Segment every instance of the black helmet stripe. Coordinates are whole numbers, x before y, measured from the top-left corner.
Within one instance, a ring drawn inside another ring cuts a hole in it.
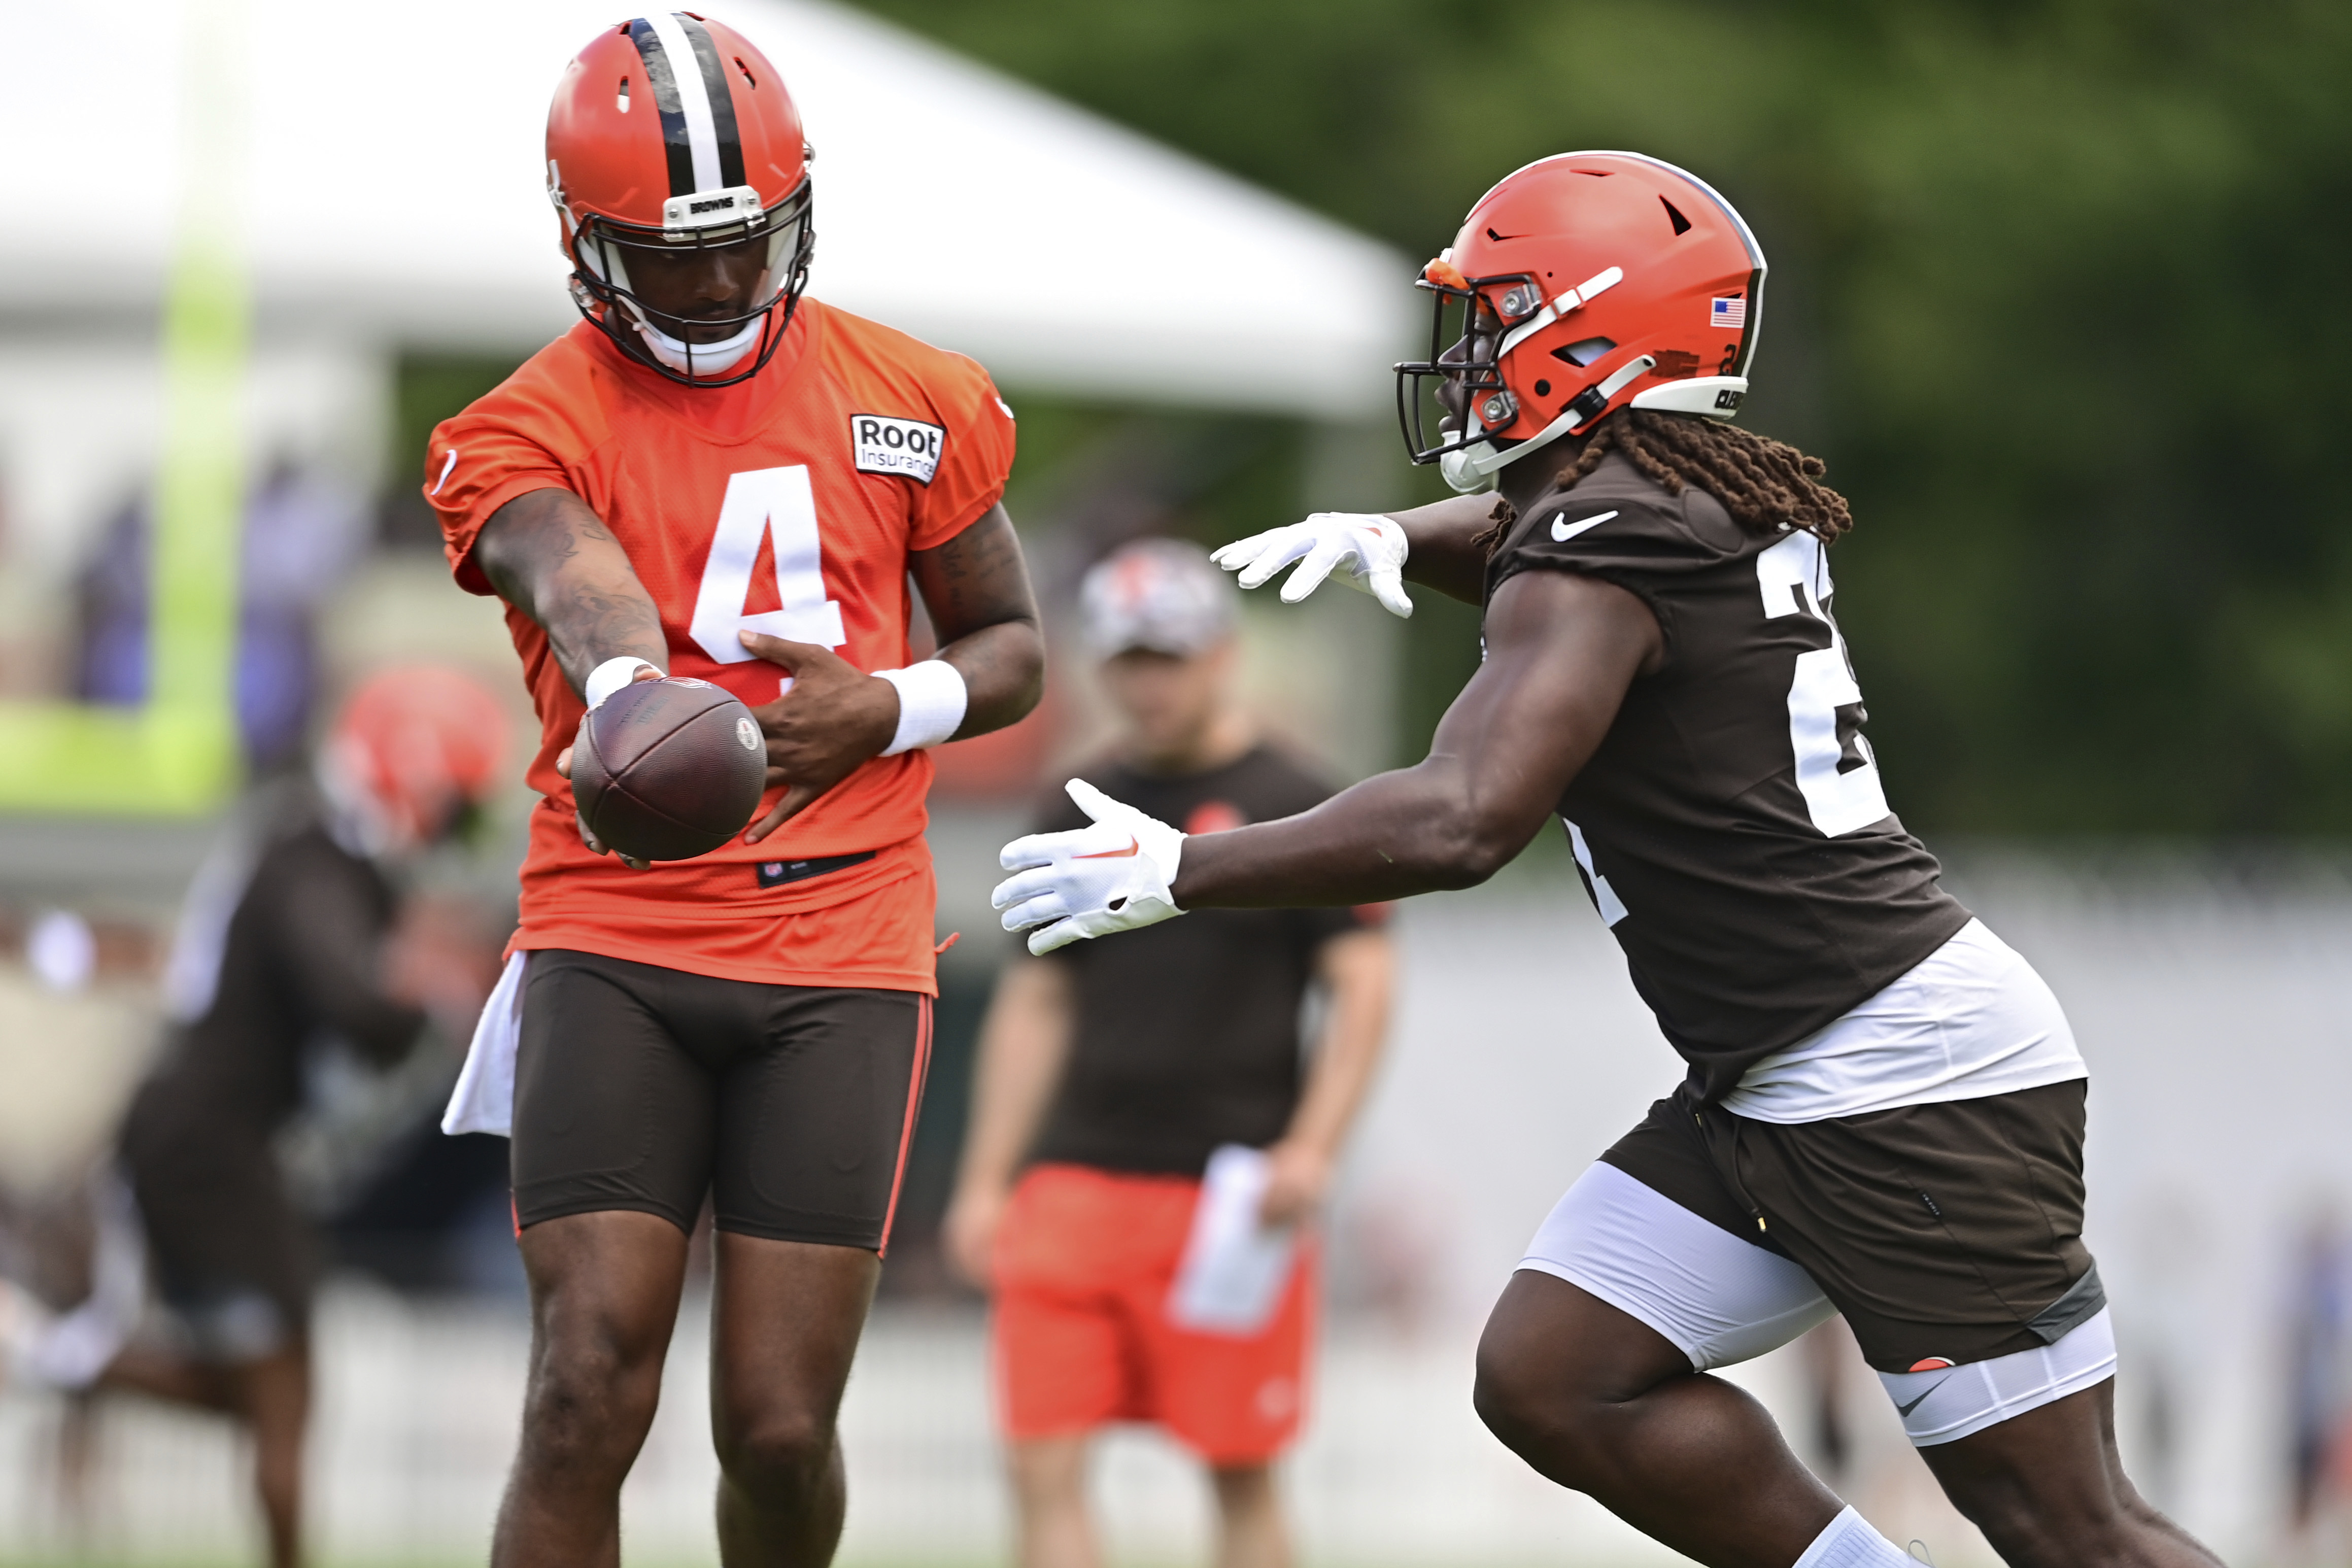
[[[742,150],[724,58],[702,23],[689,16],[679,13],[677,17],[693,49],[703,83],[717,146],[721,187],[731,188],[746,184]]]
[[[669,195],[693,195],[696,189],[691,140],[667,50],[650,23],[642,17],[630,23],[630,35],[643,62],[663,130],[668,175]]]
[[[740,134],[720,54],[705,28],[695,18],[676,13],[658,13],[631,21],[629,34],[644,64],[663,129],[670,196],[730,188],[746,183]]]

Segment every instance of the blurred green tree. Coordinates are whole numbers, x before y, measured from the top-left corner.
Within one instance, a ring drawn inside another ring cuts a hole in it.
[[[1773,258],[1759,386],[1743,421],[1823,455],[1861,524],[1835,554],[1841,604],[1897,805],[1916,826],[2000,832],[2341,833],[2352,829],[2352,497],[2336,471],[2340,420],[2329,367],[2351,363],[2352,8],[2328,0],[2249,0],[2225,8],[2175,0],[1799,0],[1767,7],[1709,0],[1633,0],[1485,9],[1357,0],[864,0],[882,14],[1422,255],[1433,254],[1486,184],[1532,157],[1582,146],[1636,147],[1698,170],[1744,209]],[[1413,666],[1454,676],[1461,649],[1431,647]],[[1416,637],[1462,638],[1460,621],[1415,618]]]

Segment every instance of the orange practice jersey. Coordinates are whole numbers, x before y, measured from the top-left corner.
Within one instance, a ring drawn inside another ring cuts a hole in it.
[[[581,497],[618,539],[661,615],[671,673],[716,682],[753,706],[775,700],[785,672],[741,649],[742,629],[825,646],[862,670],[908,663],[908,552],[940,545],[982,516],[1001,497],[1015,448],[1013,416],[976,363],[806,299],[767,368],[727,389],[687,388],[628,360],[585,321],[431,436],[425,481],[458,584],[478,595],[494,592],[470,553],[482,525],[505,502],[536,489],[561,488]],[[510,605],[506,616],[543,730],[527,780],[541,793],[522,874],[519,948],[570,948],[728,978],[792,984],[932,990],[930,863],[923,835],[931,763],[923,751],[870,760],[769,839],[635,873],[579,843],[571,786],[553,769],[584,712],[540,626]],[[873,860],[805,879],[792,879],[793,863],[874,851]]]

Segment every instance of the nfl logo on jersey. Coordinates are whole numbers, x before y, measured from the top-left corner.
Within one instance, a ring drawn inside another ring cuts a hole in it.
[[[862,414],[851,416],[851,429],[856,470],[912,478],[928,486],[933,478],[942,451],[944,431],[942,426],[911,419]]]

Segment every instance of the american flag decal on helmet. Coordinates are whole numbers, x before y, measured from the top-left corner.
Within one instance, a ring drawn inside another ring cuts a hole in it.
[[[703,23],[683,13],[656,13],[631,21],[628,33],[643,62],[663,128],[671,196],[738,187],[746,184],[741,143],[722,58]]]
[[[1739,331],[1745,325],[1747,303],[1744,296],[1712,298],[1710,307],[1710,328]]]

